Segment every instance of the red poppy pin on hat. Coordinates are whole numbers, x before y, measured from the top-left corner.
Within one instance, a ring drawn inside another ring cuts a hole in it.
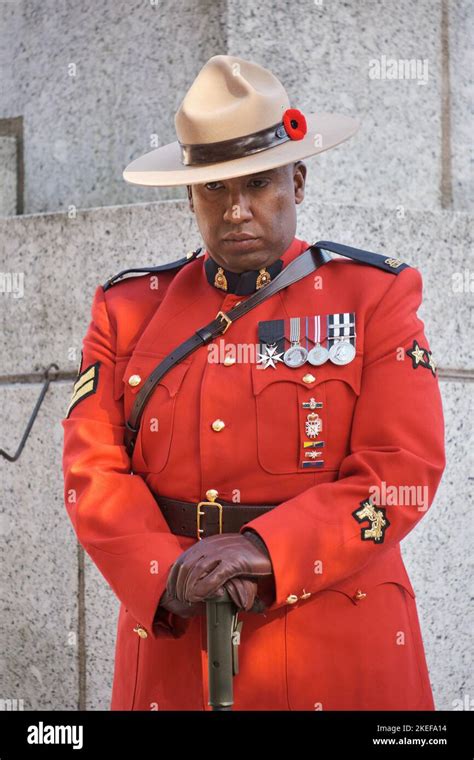
[[[234,56],[215,55],[204,65],[183,99],[175,116],[175,126],[178,140],[153,150],[132,161],[123,172],[124,179],[129,183],[147,186],[174,186],[210,182],[259,172],[285,165],[328,150],[348,139],[357,131],[359,124],[354,118],[341,114],[321,112],[306,114],[297,108],[291,107],[287,93],[280,81],[268,70],[257,64]]]

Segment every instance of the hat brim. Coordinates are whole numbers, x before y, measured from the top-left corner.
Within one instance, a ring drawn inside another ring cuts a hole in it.
[[[132,161],[123,172],[123,177],[128,183],[146,186],[175,186],[216,181],[260,172],[288,164],[331,149],[353,136],[360,126],[358,121],[346,115],[321,112],[306,116],[307,132],[302,140],[289,140],[274,147],[244,157],[216,163],[188,166],[182,163],[180,146],[178,140],[151,151]]]

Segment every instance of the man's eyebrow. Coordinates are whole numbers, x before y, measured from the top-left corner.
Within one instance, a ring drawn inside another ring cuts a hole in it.
[[[274,176],[278,173],[278,169],[282,167],[274,167],[274,168],[266,170],[261,171],[253,174],[245,175],[246,179],[248,180],[259,177],[263,175],[267,175]],[[222,180],[208,180],[208,182],[200,183],[196,183],[199,185],[204,187],[206,185],[210,182],[218,182]]]
[[[257,177],[265,174],[266,175],[272,175],[276,173],[277,173],[275,168],[271,168],[273,169],[263,170],[254,174],[249,175],[250,178]]]

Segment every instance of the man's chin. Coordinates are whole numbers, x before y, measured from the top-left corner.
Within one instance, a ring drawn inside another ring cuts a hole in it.
[[[255,270],[270,266],[276,260],[274,254],[264,249],[256,251],[251,251],[244,253],[226,253],[225,258],[226,263],[224,266],[231,271],[240,272],[251,270]]]

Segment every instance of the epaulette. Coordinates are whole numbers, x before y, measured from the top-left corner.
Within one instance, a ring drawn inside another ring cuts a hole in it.
[[[182,258],[176,261],[163,264],[152,267],[133,268],[124,270],[118,273],[107,280],[103,286],[103,290],[106,290],[116,283],[125,275],[129,273],[149,273],[169,271],[180,268],[196,259],[202,250],[202,246],[193,251],[190,251]]]
[[[389,257],[385,255],[355,248],[349,246],[328,241],[319,241],[312,246],[330,251],[361,262],[384,270],[393,274],[398,274],[410,265],[398,259]]]

